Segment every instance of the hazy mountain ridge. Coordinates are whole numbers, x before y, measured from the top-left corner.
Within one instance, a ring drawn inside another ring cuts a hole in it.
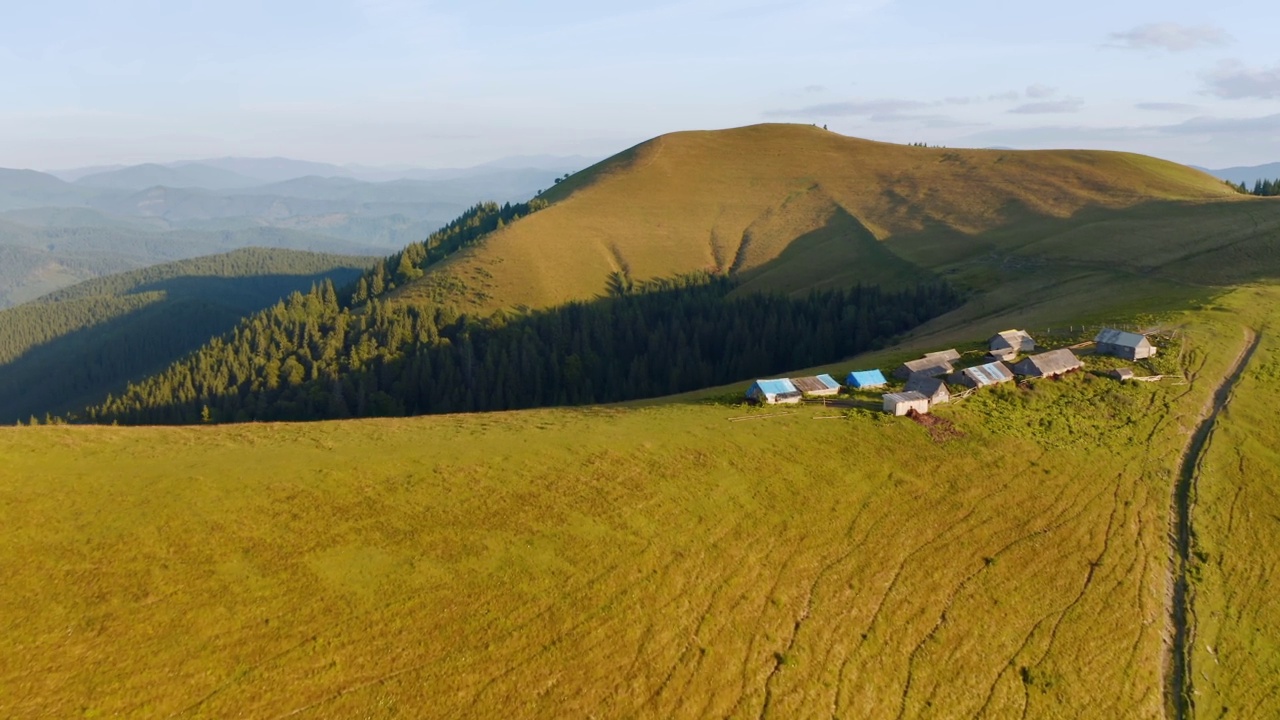
[[[423,238],[479,200],[521,201],[552,185],[572,159],[548,157],[506,159],[473,168],[432,170],[343,166],[275,158],[227,158],[204,161],[58,171],[58,176],[31,170],[0,170],[0,245],[23,245],[29,250],[7,252],[8,266],[0,270],[0,308],[22,302],[59,287],[100,274],[255,245],[344,253],[386,252]],[[549,168],[529,167],[538,163],[551,164]]]
[[[1251,189],[1256,180],[1274,180],[1280,177],[1280,162],[1276,162],[1253,166],[1241,166],[1218,169],[1199,168],[1218,178],[1239,184],[1244,183]]]

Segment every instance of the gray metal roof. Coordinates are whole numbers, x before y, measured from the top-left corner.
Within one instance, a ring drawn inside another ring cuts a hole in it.
[[[961,355],[956,349],[946,349],[948,350],[926,353],[922,356],[927,359],[939,360],[953,362],[961,359]]]
[[[911,402],[926,401],[930,400],[927,396],[915,391],[905,391],[898,393],[890,393],[883,396],[884,399],[897,403],[902,402]]]
[[[994,350],[1012,349],[1017,350],[1023,350],[1034,349],[1035,345],[1034,339],[1024,330],[1006,330],[998,333],[989,340],[989,349]]]
[[[1013,375],[1007,366],[1000,362],[993,362],[986,364],[966,369],[961,372],[972,380],[980,387],[1013,380]]]
[[[923,373],[927,375],[936,375],[945,374],[953,370],[953,366],[951,362],[946,359],[926,357],[920,359],[909,361],[904,364],[909,373],[913,374],[918,373]]]
[[[941,378],[933,377],[928,377],[921,375],[914,375],[906,382],[904,390],[918,392],[926,396],[931,397],[938,392],[940,387],[945,388],[945,383]]]
[[[1023,375],[1034,375],[1049,376],[1060,375],[1081,368],[1084,364],[1068,349],[1064,348],[1027,357],[1014,366],[1014,370]]]
[[[1151,345],[1145,336],[1139,334],[1108,328],[1099,332],[1095,339],[1096,343],[1135,348]]]

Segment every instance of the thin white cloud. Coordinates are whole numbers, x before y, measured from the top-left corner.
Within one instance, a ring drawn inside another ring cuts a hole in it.
[[[1208,93],[1224,99],[1241,99],[1246,98],[1275,99],[1280,98],[1280,65],[1268,68],[1250,68],[1235,60],[1221,62],[1203,76]]]
[[[764,115],[774,117],[847,117],[868,116],[922,109],[930,106],[930,104],[918,101],[895,99],[879,99],[875,100],[856,100],[844,102],[823,103],[794,109],[783,109],[768,111]]]
[[[1083,105],[1083,100],[1079,98],[1068,98],[1061,100],[1027,103],[1011,109],[1007,112],[1015,114],[1050,114],[1073,113],[1078,112]]]
[[[1040,84],[1035,84],[1027,87],[1025,93],[1028,98],[1035,99],[1042,99],[1051,97],[1057,92],[1056,88]]]
[[[1274,140],[1280,132],[1280,113],[1265,116],[1226,118],[1203,116],[1192,118],[1178,124],[1159,128],[1163,132],[1181,135],[1207,135],[1224,134],[1236,136],[1251,135],[1265,135]]]
[[[1141,102],[1134,105],[1136,109],[1155,112],[1184,113],[1196,112],[1200,110],[1199,106],[1193,104],[1170,102]]]
[[[1109,34],[1108,46],[1139,50],[1152,50],[1159,49],[1175,52],[1183,52],[1202,47],[1222,46],[1231,42],[1231,37],[1220,27],[1208,24],[1191,26],[1170,22],[1163,22],[1140,25],[1127,31]]]

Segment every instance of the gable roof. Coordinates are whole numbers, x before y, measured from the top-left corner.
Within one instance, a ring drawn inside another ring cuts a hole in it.
[[[904,402],[909,402],[928,401],[928,397],[916,391],[906,391],[898,393],[889,393],[884,395],[883,399],[897,403]]]
[[[925,353],[923,357],[925,359],[939,360],[943,361],[954,362],[961,359],[961,355],[956,349],[947,349],[947,350]]]
[[[928,377],[920,375],[915,375],[907,381],[904,390],[917,392],[929,397],[933,397],[940,389],[945,389],[946,385],[943,379],[935,377]]]
[[[979,387],[990,385],[1013,380],[1014,376],[1005,364],[997,361],[962,370],[961,373],[971,379]]]
[[[830,375],[824,374],[822,375],[808,377],[792,378],[791,382],[798,391],[805,392],[818,392],[834,390],[838,390],[841,386]]]
[[[1149,346],[1150,344],[1147,338],[1143,335],[1109,328],[1106,328],[1099,332],[1095,339],[1095,343],[1114,345],[1125,347],[1137,348],[1145,345]]]
[[[1081,368],[1083,363],[1068,349],[1064,348],[1027,357],[1015,366],[1015,370],[1020,370],[1020,374],[1035,374],[1030,371],[1033,369],[1043,376],[1059,375]]]
[[[887,384],[887,380],[879,369],[875,369],[864,371],[854,371],[850,373],[847,379],[847,383],[855,387],[866,387]]]
[[[781,379],[761,379],[754,382],[751,389],[759,389],[763,394],[770,395],[798,392],[790,379],[783,378]]]
[[[924,357],[920,359],[909,361],[903,364],[909,374],[922,373],[929,375],[936,375],[943,374],[953,371],[953,366],[951,361],[939,358]]]
[[[993,350],[1012,349],[1018,350],[1031,349],[1035,347],[1035,340],[1024,330],[1006,330],[998,333],[989,339],[989,349]]]

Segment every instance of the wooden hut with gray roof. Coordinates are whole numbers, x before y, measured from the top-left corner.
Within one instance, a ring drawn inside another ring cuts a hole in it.
[[[898,393],[891,393],[883,395],[883,408],[886,413],[890,413],[896,416],[903,416],[913,411],[919,414],[927,414],[929,410],[929,401],[927,397],[919,392],[909,391]]]
[[[960,354],[954,350],[948,350],[939,352],[926,354],[923,358],[904,363],[893,372],[894,376],[904,380],[918,374],[928,377],[936,377],[951,373],[954,369],[954,362],[960,359]]]
[[[1037,349],[1036,341],[1024,330],[1006,330],[998,333],[989,339],[989,355],[994,359],[1010,361],[1021,354],[1033,352]]]
[[[1068,349],[1064,348],[1026,357],[1012,367],[1013,372],[1018,375],[1032,377],[1058,377],[1077,370],[1083,367],[1083,363]]]
[[[904,391],[911,391],[920,393],[929,399],[930,406],[949,402],[951,397],[949,389],[942,378],[930,377],[916,375],[909,379],[904,387]]]
[[[1143,335],[1107,328],[1101,331],[1095,338],[1095,354],[1109,355],[1130,360],[1145,359],[1155,355],[1157,348]]]
[[[951,375],[948,380],[951,384],[955,384],[970,388],[980,388],[1014,381],[1014,375],[1004,363],[997,361],[962,370]]]

